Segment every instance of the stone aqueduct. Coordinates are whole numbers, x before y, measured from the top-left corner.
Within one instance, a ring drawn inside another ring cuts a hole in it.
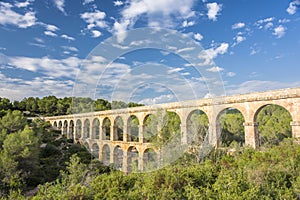
[[[259,148],[259,141],[258,124],[256,121],[256,117],[259,111],[266,106],[272,104],[281,106],[289,112],[292,118],[291,124],[293,137],[300,138],[300,88],[293,88],[291,89],[275,90],[271,91],[230,96],[216,99],[204,99],[171,103],[161,104],[157,106],[146,106],[95,112],[60,116],[46,117],[45,120],[50,122],[54,126],[58,128],[69,138],[73,138],[74,142],[78,142],[82,143],[86,146],[106,165],[113,163],[120,162],[117,166],[123,171],[128,171],[130,167],[130,162],[136,161],[136,166],[139,170],[143,170],[147,157],[155,156],[157,150],[144,138],[143,134],[147,117],[156,112],[158,108],[171,112],[175,112],[179,117],[181,121],[181,142],[184,144],[188,143],[188,138],[189,131],[188,120],[194,110],[201,110],[208,116],[209,122],[209,131],[212,136],[209,140],[211,143],[216,144],[216,138],[219,131],[218,119],[221,112],[229,108],[233,108],[239,110],[244,117],[245,144],[254,148]],[[132,137],[130,125],[133,117],[136,117],[138,121],[138,134],[136,139]],[[116,121],[121,118],[123,122],[123,137],[118,139]],[[135,157],[129,155],[136,155]]]

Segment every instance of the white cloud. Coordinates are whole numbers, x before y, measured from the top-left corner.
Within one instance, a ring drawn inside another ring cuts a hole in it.
[[[32,80],[13,79],[3,76],[5,75],[0,74],[0,92],[0,96],[8,98],[11,100],[21,100],[25,97],[42,97],[46,96],[53,95],[60,97],[72,96],[73,86],[73,81],[69,80],[54,80],[50,78],[43,77],[43,78],[39,77]],[[5,82],[1,81],[1,80],[5,80]]]
[[[284,26],[280,25],[274,29],[273,35],[274,35],[278,38],[280,38],[284,36],[286,32],[286,28]]]
[[[230,85],[226,87],[226,93],[230,95],[237,94],[243,94],[248,93],[265,91],[278,89],[289,88],[298,87],[300,86],[300,82],[288,83],[272,81],[252,80],[251,81],[247,81],[242,83],[238,85]]]
[[[194,38],[199,41],[200,41],[204,38],[203,37],[200,33],[196,33],[195,35],[194,33]]]
[[[51,25],[47,24],[46,27],[47,30],[50,31],[54,32],[60,29],[56,26],[55,25]]]
[[[91,33],[92,33],[92,37],[96,38],[101,36],[102,35],[100,31],[96,30],[92,30]]]
[[[215,2],[211,3],[206,4],[206,6],[208,10],[207,15],[210,20],[216,21],[217,19],[218,11],[219,13],[222,9],[222,4],[218,4]]]
[[[276,19],[273,17],[268,17],[270,18],[261,19],[254,23],[254,25],[255,25],[260,29],[265,28],[267,29],[272,25],[274,24],[272,22]]]
[[[232,72],[228,72],[226,75],[229,77],[233,77],[236,76],[236,73]]]
[[[87,30],[90,30],[92,37],[96,38],[101,36],[102,35],[100,31],[96,30],[93,29],[96,27],[102,28],[107,28],[108,26],[105,20],[106,14],[107,13],[97,10],[93,12],[86,12],[81,14],[81,18],[88,24],[87,26]]]
[[[189,23],[186,19],[184,22],[183,20],[182,26],[185,27],[189,27],[195,25],[195,21],[189,21]]]
[[[204,50],[212,59],[217,57],[218,54],[222,54],[221,55],[225,54],[228,50],[229,44],[227,43],[221,43],[219,46],[219,47],[207,49],[208,50]]]
[[[44,34],[48,36],[55,37],[57,36],[57,34],[53,32],[49,31],[44,31]]]
[[[90,29],[94,28],[95,27],[106,28],[107,26],[106,22],[104,20],[106,16],[106,13],[98,10],[97,10],[93,12],[86,12],[81,14],[81,18],[88,24],[87,28]]]
[[[23,57],[9,57],[6,59],[9,59],[9,64],[14,67],[27,70],[33,72],[40,72],[40,73],[49,77],[54,77],[58,78],[63,77],[73,78],[76,76],[79,64],[80,64],[80,59],[79,59],[75,57],[71,57],[64,59],[60,60],[56,59],[52,59],[48,57],[37,58]]]
[[[94,2],[94,0],[84,0],[83,5],[88,4],[92,2]]]
[[[44,34],[48,36],[55,37],[57,37],[57,33],[54,33],[58,30],[60,29],[57,27],[58,26],[48,24],[40,23],[41,24],[44,26],[45,26],[46,30],[45,32],[44,30]]]
[[[25,28],[30,27],[36,24],[37,18],[36,20],[35,13],[31,11],[29,11],[27,12],[23,15],[16,12],[11,9],[13,7],[10,3],[0,2],[0,24],[5,25],[9,24],[14,25],[20,28]]]
[[[254,47],[250,47],[250,51],[251,49],[250,55],[254,55],[260,52],[260,48]]]
[[[47,57],[40,58],[18,57],[9,57],[9,65],[15,68],[23,69],[33,73],[38,72],[40,77],[32,80],[14,80],[15,83],[11,83],[7,84],[8,79],[0,76],[0,94],[16,98],[22,98],[25,96],[42,96],[46,95],[67,96],[72,96],[72,87],[73,81],[78,73],[79,63],[87,69],[83,69],[77,78],[77,83],[83,81],[82,89],[78,88],[79,94],[83,95],[92,93],[94,96],[95,92],[95,87],[87,87],[95,84],[99,79],[99,75],[102,74],[101,81],[96,91],[101,90],[101,98],[110,99],[114,99],[128,100],[128,96],[134,96],[133,92],[133,88],[137,88],[148,83],[151,89],[156,84],[160,90],[155,89],[155,94],[152,99],[156,103],[192,99],[196,99],[196,94],[202,95],[207,93],[207,89],[203,80],[195,79],[188,80],[183,76],[188,73],[181,73],[182,68],[173,68],[173,73],[167,73],[172,68],[161,66],[160,70],[154,70],[148,68],[154,64],[142,65],[139,71],[135,67],[136,73],[132,73],[132,68],[128,65],[120,63],[113,63],[108,67],[105,58],[99,56],[93,57],[89,60],[81,60],[75,57],[71,57],[60,60]],[[117,89],[116,96],[112,97],[107,88]],[[145,96],[141,95],[136,102],[143,100],[146,102],[149,95]],[[159,97],[164,94],[166,97]],[[16,85],[16,82],[21,85]]]
[[[176,99],[174,95],[168,94],[166,95],[161,95],[157,97],[152,98],[148,98],[144,99],[139,102],[140,103],[147,105],[151,105],[164,103],[174,101],[176,101]]]
[[[65,39],[74,41],[76,39],[73,37],[69,36],[65,34],[61,35],[62,36],[60,37]]]
[[[290,15],[294,15],[296,12],[298,6],[299,8],[300,4],[300,0],[293,0],[295,1],[290,2],[289,6],[286,10]]]
[[[122,1],[118,0],[113,2],[114,4],[114,6],[122,6],[124,3]]]
[[[63,49],[68,50],[75,52],[78,52],[78,49],[76,47],[68,46],[62,46]]]
[[[16,1],[15,6],[19,8],[23,8],[29,6],[31,3],[32,2],[35,0],[27,0],[24,2],[17,2]]]
[[[121,20],[115,22],[113,29],[118,36],[118,40],[121,41],[126,36],[125,31],[130,28],[134,25],[138,17],[142,15],[146,15],[148,20],[148,25],[151,26],[161,27],[168,28],[176,26],[176,22],[177,22],[181,19],[185,20],[195,15],[195,12],[192,11],[192,7],[195,0],[180,0],[182,1],[174,0],[155,1],[151,0],[141,0],[139,1],[135,0],[129,2],[129,5],[124,8],[121,13],[122,17]]]
[[[285,19],[279,19],[278,22],[281,23],[286,23],[290,22],[290,20],[288,19],[283,18]]]
[[[120,23],[116,21],[114,24],[114,31],[116,32],[117,36],[118,42],[120,42],[124,40],[126,36],[126,32],[127,28],[130,24],[130,21],[128,20],[124,20],[124,21]]]
[[[246,40],[246,37],[239,35],[235,37],[236,41],[237,44],[241,43],[241,42]]]
[[[262,19],[257,21],[256,23],[259,24],[270,22],[271,22],[276,18],[273,17],[268,18]]]
[[[182,71],[183,70],[185,69],[183,68],[173,68],[167,71],[168,75],[169,74]]]
[[[207,71],[214,72],[220,72],[224,71],[224,68],[221,68],[217,66],[207,69]]]
[[[273,27],[273,23],[272,22],[268,22],[264,27],[266,29],[271,29],[269,28]]]
[[[240,22],[232,25],[232,29],[239,29],[245,27],[245,23]]]
[[[54,0],[54,3],[58,9],[59,10],[63,13],[65,14],[64,5],[65,7],[65,0]]]
[[[254,71],[255,72],[251,72],[248,76],[250,78],[252,78],[260,76],[260,74]]]
[[[187,48],[177,49],[176,52],[178,54],[183,52],[192,51],[196,48],[194,47],[185,47]]]

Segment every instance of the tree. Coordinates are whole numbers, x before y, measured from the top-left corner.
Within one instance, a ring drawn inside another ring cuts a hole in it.
[[[89,112],[93,111],[94,103],[94,101],[90,98],[76,97],[78,98],[74,97],[73,99],[71,111],[73,113],[80,113]]]
[[[12,105],[9,99],[5,98],[1,98],[0,96],[0,110],[7,110],[12,109]]]
[[[163,143],[166,143],[171,139],[175,137],[179,134],[180,135],[181,128],[180,127],[181,122],[179,117],[176,113],[172,112],[166,112],[166,113],[163,120],[164,121],[163,124],[164,124],[161,130],[161,133],[160,133],[162,140]]]
[[[158,130],[158,124],[157,117],[155,115],[151,114],[146,118],[144,125],[145,125],[144,129],[144,133],[143,134],[145,142],[156,142],[157,138]]]
[[[133,102],[129,102],[128,105],[128,107],[135,107],[144,106],[144,104],[135,103]]]
[[[38,154],[39,150],[38,147],[39,141],[35,134],[33,130],[26,126],[23,131],[16,132],[8,135],[4,141],[3,145],[3,149],[0,154],[0,163],[1,179],[6,186],[13,187],[20,187],[24,182],[24,181],[28,183],[33,178],[33,174],[36,172],[38,163]]]
[[[52,115],[56,113],[57,107],[57,103],[58,99],[54,96],[48,96],[38,100],[38,104],[39,110],[41,114],[45,114]]]
[[[38,98],[36,99],[32,97],[28,97],[30,98],[27,98],[26,103],[26,111],[28,111],[32,113],[37,113],[38,111],[38,105],[37,101],[38,103]]]
[[[111,107],[113,108],[111,109],[116,109],[127,108],[128,106],[125,102],[121,101],[112,101]]]
[[[207,148],[204,146],[208,141],[206,137],[208,133],[209,125],[209,121],[207,116],[203,111],[197,110],[192,113],[187,122],[187,132],[189,147],[189,153],[194,156],[197,162],[199,162],[202,157],[201,151],[203,151],[203,148]],[[202,144],[205,143],[204,145]]]
[[[65,181],[70,186],[78,184],[84,181],[85,176],[88,170],[87,166],[84,163],[80,162],[80,158],[76,155],[78,154],[73,154],[70,159],[70,161],[66,163],[66,171],[62,171],[61,174],[64,182]]]
[[[24,128],[27,122],[26,118],[24,116],[21,111],[16,110],[12,111],[9,110],[5,116],[3,117],[2,118],[0,122],[0,129],[6,129],[8,134],[9,133],[16,132],[16,131],[21,130]]]
[[[274,105],[270,105],[265,107],[258,113],[257,117],[257,121],[259,125],[258,129],[260,137],[260,141],[261,145],[268,145],[268,144],[272,145],[276,145],[285,138],[290,137],[292,136],[292,132],[291,128],[290,123],[292,120],[290,113],[287,110],[280,106]]]
[[[0,96],[0,118],[4,116],[5,115],[7,110],[12,109],[13,106],[12,105],[9,99],[5,98],[1,98]]]
[[[95,102],[95,106],[94,110],[97,111],[110,110],[111,108],[111,103],[106,100],[101,99],[97,99]]]
[[[245,120],[244,119],[243,115],[237,110],[229,110],[228,113],[225,112],[221,114],[219,121],[220,121],[221,128],[221,132],[222,144],[226,146],[230,146],[233,142],[235,142],[239,143],[239,145],[243,144],[245,140],[244,132],[244,128],[243,124]]]

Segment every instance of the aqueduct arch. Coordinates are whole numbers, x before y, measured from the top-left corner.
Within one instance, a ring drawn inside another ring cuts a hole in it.
[[[90,138],[90,120],[89,119],[85,119],[84,121],[83,132],[83,137],[86,138]]]
[[[151,146],[151,142],[146,137],[149,126],[147,123],[149,116],[157,114],[157,109],[153,106],[143,106],[130,108],[78,114],[61,116],[45,117],[45,119],[64,133],[64,124],[66,123],[69,135],[72,139],[72,132],[75,135],[74,142],[84,143],[85,140],[89,140],[89,146],[96,142],[99,146],[99,157],[102,162],[107,164],[112,163],[117,159],[114,155],[115,150],[121,152],[121,158],[119,159],[119,167],[126,171],[124,164],[127,164],[127,151],[129,147],[134,146],[139,153],[139,157],[138,161],[139,169],[143,168],[143,165],[146,149],[151,148],[156,149]],[[188,101],[163,104],[159,105],[159,109],[176,113],[180,119],[180,124],[181,142],[185,145],[188,141],[188,136],[190,132],[191,125],[189,119],[195,110],[200,110],[206,113],[209,123],[210,143],[216,145],[217,126],[218,116],[224,109],[234,108],[240,111],[244,117],[245,144],[254,148],[259,148],[259,139],[257,130],[258,126],[256,119],[256,115],[261,109],[267,105],[278,105],[284,108],[290,113],[292,120],[290,124],[292,132],[294,138],[300,138],[300,88],[294,88],[290,89],[278,90],[263,92],[230,96],[226,97],[216,105],[214,99],[203,99]],[[119,116],[123,121],[123,140],[117,141],[114,140],[114,135],[115,119]],[[126,138],[126,134],[130,135],[132,118],[131,116],[135,116],[138,123],[135,124],[135,137],[138,133],[137,142]],[[157,124],[154,123],[153,130],[160,129],[160,120],[157,118]],[[84,137],[87,133],[89,137]],[[99,138],[97,136],[99,131]]]
[[[76,121],[76,125],[75,130],[76,130],[75,134],[75,138],[78,139],[80,139],[82,136],[82,123],[80,119],[77,119]]]
[[[102,136],[103,140],[110,140],[111,136],[112,132],[111,134],[111,122],[110,118],[106,117],[103,119],[102,126]]]
[[[96,118],[93,120],[92,127],[92,134],[91,138],[94,139],[100,139],[100,122],[98,118]]]
[[[130,115],[127,121],[128,138],[128,141],[138,142],[143,139],[141,138],[139,138],[139,127],[140,123],[138,117],[134,115]]]

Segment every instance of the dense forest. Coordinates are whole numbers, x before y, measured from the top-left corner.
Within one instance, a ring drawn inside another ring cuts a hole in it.
[[[184,153],[182,157],[171,165],[159,170],[147,173],[137,173],[125,174],[110,167],[103,166],[101,162],[93,158],[83,146],[76,144],[62,136],[60,132],[52,128],[50,124],[39,119],[31,121],[27,120],[27,116],[45,115],[57,115],[71,113],[72,98],[58,98],[51,96],[40,99],[36,98],[27,98],[21,101],[12,102],[4,98],[0,98],[0,199],[297,199],[300,192],[300,146],[291,138],[290,115],[284,108],[274,105],[266,106],[258,113],[257,120],[259,124],[260,144],[260,149],[256,150],[244,146],[243,117],[239,111],[230,108],[219,117],[222,130],[222,148],[214,149],[207,157],[199,158],[196,144],[191,143],[190,151]],[[111,109],[112,105],[122,108],[126,106],[138,106],[139,104],[119,102],[110,103],[104,100],[96,100],[77,98],[78,105],[82,105],[80,109],[87,111]],[[208,120],[206,115],[201,112],[194,112],[188,125],[195,136],[192,141],[203,140],[207,132]],[[166,142],[175,134],[179,134],[180,121],[174,113],[168,113],[166,122],[161,131],[162,144]],[[148,129],[149,133],[153,132],[153,125],[160,119],[149,118]],[[153,139],[151,133],[148,138]]]
[[[40,115],[45,116],[50,116],[71,114],[85,112],[101,111],[106,110],[131,107],[142,106],[142,104],[135,103],[131,102],[127,103],[120,101],[114,101],[110,102],[106,100],[100,99],[94,100],[90,98],[79,97],[77,98],[72,97],[58,98],[54,96],[46,96],[48,97],[41,98],[35,97],[37,98],[31,97],[25,98],[20,101],[15,101],[11,102],[9,99],[0,97],[0,117],[4,116],[7,110],[18,110],[24,112],[28,116],[36,116]]]

